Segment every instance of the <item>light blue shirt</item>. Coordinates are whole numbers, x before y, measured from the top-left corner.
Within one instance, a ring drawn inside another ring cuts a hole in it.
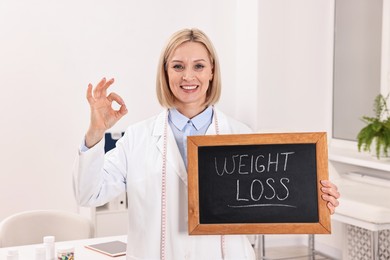
[[[204,135],[211,124],[213,115],[213,110],[211,106],[209,106],[201,113],[191,119],[188,118],[175,109],[170,109],[168,119],[169,124],[172,130],[177,144],[182,157],[187,168],[187,136],[196,135]]]

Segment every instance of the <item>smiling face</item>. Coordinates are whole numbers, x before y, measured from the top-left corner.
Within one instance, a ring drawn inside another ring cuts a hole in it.
[[[168,59],[166,65],[169,84],[170,89],[175,97],[175,107],[183,114],[190,118],[198,114],[205,109],[206,94],[209,87],[209,84],[213,77],[213,69],[207,49],[201,43],[189,41],[179,45]]]

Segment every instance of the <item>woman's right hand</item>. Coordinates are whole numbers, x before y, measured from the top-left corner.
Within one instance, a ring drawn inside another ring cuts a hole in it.
[[[121,97],[115,93],[111,93],[107,95],[107,89],[113,84],[114,80],[113,78],[107,81],[104,77],[94,88],[92,84],[88,84],[87,93],[87,99],[90,106],[91,112],[90,125],[85,137],[85,145],[90,148],[100,141],[103,137],[106,131],[110,128],[124,116],[128,112],[125,104]],[[112,108],[112,102],[114,101],[120,105],[119,111]]]

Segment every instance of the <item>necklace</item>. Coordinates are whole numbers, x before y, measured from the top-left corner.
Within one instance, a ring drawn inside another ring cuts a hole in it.
[[[160,260],[166,260],[166,252],[165,248],[166,242],[166,192],[167,188],[166,179],[166,165],[167,145],[167,141],[168,119],[169,111],[167,108],[164,123],[163,145],[162,166],[162,180],[161,203],[161,227],[160,250]],[[219,133],[219,126],[216,111],[213,105],[213,115],[215,126],[215,131],[218,136]],[[222,259],[225,259],[225,236],[221,234],[221,249]]]

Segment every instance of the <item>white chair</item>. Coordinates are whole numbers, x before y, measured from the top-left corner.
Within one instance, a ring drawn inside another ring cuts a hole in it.
[[[9,216],[0,223],[0,247],[5,247],[43,243],[43,236],[55,236],[55,241],[63,241],[70,240],[85,239],[94,237],[94,227],[89,219],[78,214],[70,212],[57,210],[34,210],[32,211],[26,211]]]

